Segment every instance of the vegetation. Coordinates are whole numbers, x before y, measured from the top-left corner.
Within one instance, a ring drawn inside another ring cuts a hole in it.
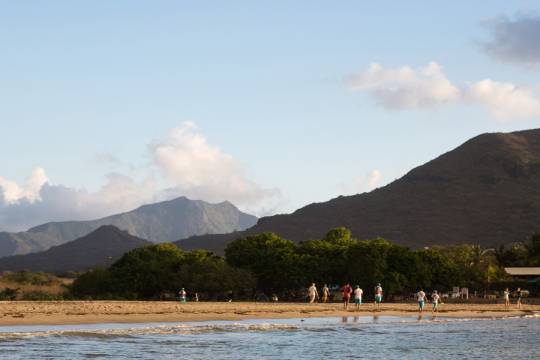
[[[4,272],[0,277],[0,300],[60,300],[70,298],[68,286],[72,281],[71,279],[62,278],[49,274],[40,272],[21,271],[17,272]]]
[[[487,249],[474,245],[428,248],[416,250],[393,244],[384,239],[357,240],[346,227],[331,230],[323,239],[296,244],[273,233],[265,233],[238,239],[227,245],[224,258],[202,250],[187,252],[181,250],[172,244],[160,244],[147,246],[130,251],[107,269],[95,269],[79,276],[71,287],[71,294],[77,298],[130,299],[160,299],[173,298],[184,287],[192,296],[196,291],[201,299],[219,299],[231,295],[252,298],[257,293],[274,294],[289,294],[303,289],[310,283],[338,285],[348,282],[361,285],[369,296],[376,283],[381,282],[388,296],[410,294],[419,288],[449,290],[454,286],[467,287],[472,290],[487,291],[508,284],[508,278],[502,268],[506,266],[540,266],[540,235],[534,235],[526,243],[515,245],[509,248]]]
[[[249,272],[231,267],[222,258],[205,251],[184,252],[172,244],[158,244],[135,249],[127,253],[108,269],[98,269],[87,272],[75,280],[71,289],[74,296],[85,298],[161,299],[174,297],[182,287],[189,289],[192,293],[199,292],[202,298],[213,299],[231,291],[236,292],[254,288],[255,280]]]

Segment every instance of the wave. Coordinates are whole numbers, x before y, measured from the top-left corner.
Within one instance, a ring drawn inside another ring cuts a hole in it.
[[[126,338],[150,335],[165,335],[169,334],[190,335],[213,333],[226,333],[288,331],[293,332],[301,331],[312,332],[329,332],[342,331],[361,333],[366,331],[372,335],[383,329],[366,329],[364,325],[380,325],[405,324],[420,326],[432,323],[449,323],[479,321],[522,319],[540,319],[540,313],[535,313],[519,316],[511,316],[500,318],[454,318],[441,316],[433,318],[430,314],[422,319],[415,317],[402,318],[392,317],[382,317],[376,320],[370,317],[361,317],[359,322],[345,323],[340,324],[336,322],[328,322],[329,318],[321,318],[322,322],[317,323],[317,318],[311,318],[309,322],[297,324],[285,323],[246,323],[195,324],[182,324],[139,327],[116,328],[80,329],[71,327],[69,329],[34,331],[20,331],[0,332],[0,342],[23,340],[34,338],[47,337],[85,338],[100,339]]]
[[[20,340],[41,337],[67,337],[103,339],[108,338],[124,338],[148,335],[184,334],[188,335],[209,333],[230,332],[255,332],[278,331],[297,331],[299,327],[288,324],[246,324],[232,323],[234,324],[214,325],[202,325],[198,326],[186,325],[143,327],[115,329],[93,329],[61,330],[34,331],[18,332],[0,332],[0,341]]]

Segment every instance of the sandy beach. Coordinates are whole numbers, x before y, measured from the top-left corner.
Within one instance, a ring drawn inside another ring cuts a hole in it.
[[[1,301],[0,306],[0,325],[51,325],[97,323],[132,323],[155,322],[175,322],[248,319],[263,318],[341,317],[346,316],[373,316],[375,308],[373,304],[363,304],[359,311],[354,310],[354,306],[349,307],[349,311],[344,311],[341,304],[336,303],[328,304],[272,303],[238,302],[227,303],[219,302],[180,303],[175,302],[129,301],[49,301]],[[540,305],[524,305],[522,310],[517,310],[514,304],[508,312],[502,304],[443,304],[439,312],[439,316],[469,318],[519,316],[530,314],[540,314]],[[416,304],[412,303],[384,303],[377,315],[414,316],[418,314]],[[431,315],[430,306],[423,313],[427,316]]]

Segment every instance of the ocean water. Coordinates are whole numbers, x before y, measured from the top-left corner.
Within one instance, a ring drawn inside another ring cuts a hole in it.
[[[382,316],[372,317],[323,318],[205,322],[187,323],[75,325],[63,326],[32,326],[0,327],[0,357],[7,359],[98,359],[102,358],[135,359],[339,359],[356,358],[403,359],[540,359],[540,316],[499,319],[453,319],[440,317],[435,319],[428,315],[423,318]]]

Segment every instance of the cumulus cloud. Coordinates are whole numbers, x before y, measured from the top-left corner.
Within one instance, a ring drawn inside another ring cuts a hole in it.
[[[352,181],[342,183],[338,185],[339,191],[344,194],[355,194],[367,192],[371,191],[379,187],[383,182],[383,175],[380,170],[374,169],[369,172],[363,175],[355,177]]]
[[[106,176],[106,183],[98,191],[90,192],[84,189],[77,189],[49,183],[48,180],[42,182],[43,178],[47,180],[44,169],[35,169],[27,182],[27,187],[21,187],[14,182],[8,181],[12,186],[14,184],[22,190],[15,199],[12,191],[7,189],[4,182],[0,183],[0,230],[9,231],[20,231],[39,224],[51,221],[82,220],[97,218],[120,212],[130,210],[146,202],[154,200],[155,196],[154,192],[155,188],[153,182],[149,181],[138,183],[126,176],[113,173]],[[28,187],[30,183],[33,187]]]
[[[487,25],[490,31],[491,39],[483,45],[485,51],[495,59],[506,62],[512,62],[536,65],[540,64],[540,16],[529,16],[518,16],[514,18],[504,17],[489,21]]]
[[[490,79],[486,79],[463,86],[457,86],[450,82],[437,63],[431,62],[426,67],[415,70],[407,66],[394,69],[385,69],[377,64],[373,64],[364,72],[350,76],[345,80],[351,90],[367,92],[381,106],[390,110],[403,110],[410,109],[431,108],[451,103],[459,104],[478,105],[485,107],[496,120],[504,122],[514,119],[535,117],[540,115],[540,98],[529,88],[513,84],[494,81]]]
[[[528,118],[540,116],[540,100],[529,90],[510,83],[497,82],[489,79],[485,79],[469,86],[464,95],[468,101],[485,105],[494,117],[501,121],[506,121],[513,118]]]
[[[214,202],[228,200],[240,206],[250,206],[261,203],[265,199],[279,196],[279,192],[274,189],[265,189],[247,178],[239,161],[217,147],[210,144],[192,122],[185,122],[179,127],[174,129],[164,138],[153,142],[149,147],[154,163],[162,175],[174,187],[168,191],[196,198]]]
[[[31,174],[27,179],[24,185],[21,186],[15,182],[0,177],[0,191],[4,203],[9,204],[15,203],[23,199],[30,202],[34,202],[40,199],[40,190],[43,185],[48,182],[47,177],[43,168],[38,167],[33,170]]]
[[[379,170],[375,169],[368,174],[367,179],[367,183],[370,191],[371,190],[377,188],[380,183],[382,179],[382,174]]]
[[[454,101],[460,97],[460,91],[446,77],[440,65],[435,62],[430,62],[426,67],[415,69],[405,66],[394,69],[386,69],[376,63],[372,63],[366,71],[349,76],[346,81],[350,89],[354,91],[366,91],[374,98],[377,103],[387,109],[397,110],[436,107]]]
[[[96,191],[91,191],[53,184],[49,180],[43,168],[36,168],[22,185],[0,177],[0,231],[18,231],[50,221],[81,220],[95,219],[117,213],[131,210],[143,204],[166,200],[182,196],[214,202],[227,201],[258,214],[284,201],[277,189],[265,189],[247,178],[239,161],[217,147],[210,144],[192,122],[186,122],[163,138],[155,141],[148,146],[153,165],[146,169],[145,180],[137,181],[130,177],[119,173],[107,174],[104,185]]]

